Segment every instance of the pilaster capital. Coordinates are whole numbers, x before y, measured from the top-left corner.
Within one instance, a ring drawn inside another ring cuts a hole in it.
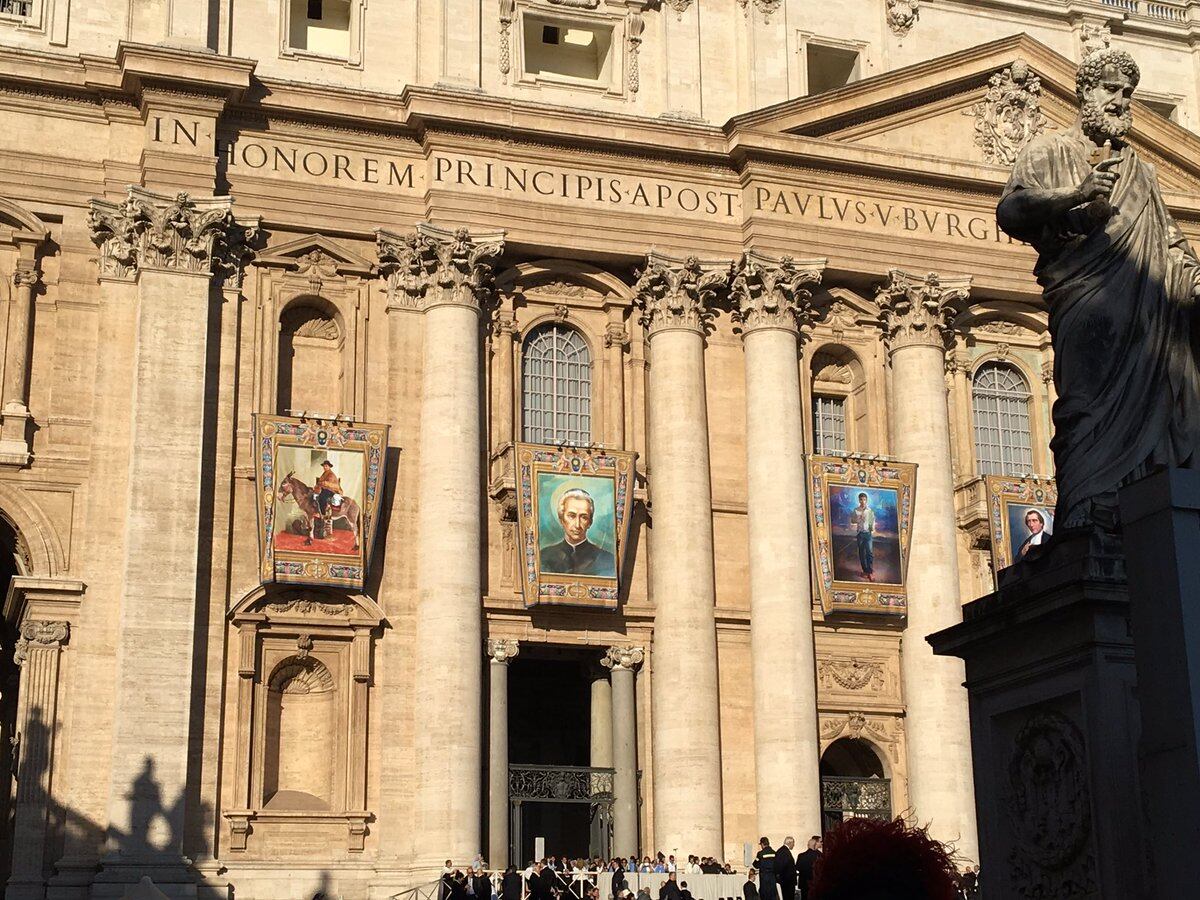
[[[219,274],[230,266],[241,267],[250,234],[257,237],[258,219],[238,222],[232,213],[232,197],[192,197],[185,192],[163,195],[138,186],[130,186],[125,200],[119,203],[96,198],[90,202],[89,225],[93,242],[100,248],[99,266],[102,277],[130,279],[140,270],[152,269],[191,274]],[[231,245],[242,249],[230,251]]]
[[[618,347],[625,348],[629,343],[630,339],[629,332],[624,323],[616,322],[609,322],[606,326],[604,338],[604,346],[607,348]]]
[[[68,641],[69,633],[69,623],[62,621],[25,620],[20,627],[20,635],[14,650],[14,661],[19,667],[25,663],[31,649],[43,648],[48,649],[56,649]]]
[[[956,345],[953,350],[949,351],[946,356],[945,363],[946,373],[952,376],[969,376],[972,366],[972,359],[970,353],[964,346]]]
[[[794,260],[791,256],[776,258],[751,250],[744,253],[734,270],[730,288],[734,319],[742,325],[743,336],[758,329],[785,329],[795,333],[812,318],[811,293],[805,286],[820,283],[827,259]]]
[[[492,264],[504,251],[504,232],[472,233],[464,227],[452,231],[425,223],[418,223],[416,231],[402,235],[382,230],[376,232],[381,272],[387,279],[391,306],[426,309],[443,305],[460,305],[480,312],[492,286]]]
[[[704,335],[710,324],[713,312],[713,301],[729,284],[732,268],[730,263],[722,261],[702,261],[693,256],[685,259],[673,258],[651,251],[635,286],[636,302],[641,310],[641,321],[651,336],[658,332],[668,330],[689,330]]]
[[[20,287],[32,287],[37,284],[39,277],[34,259],[18,258],[16,262],[16,266],[12,275],[13,285]]]
[[[509,639],[488,639],[486,643],[486,653],[491,663],[505,665],[519,654],[519,642]]]
[[[888,272],[888,281],[876,290],[885,339],[891,352],[910,346],[930,346],[944,352],[951,335],[950,322],[959,305],[968,298],[971,284],[970,275],[943,279],[933,272],[924,276],[914,275],[895,268]]]
[[[644,651],[641,647],[621,646],[608,647],[604,657],[601,661],[602,665],[610,669],[622,669],[635,672],[642,664],[644,660]]]
[[[511,340],[515,340],[519,333],[519,329],[514,312],[508,309],[498,309],[492,319],[492,334],[497,337],[506,337]]]

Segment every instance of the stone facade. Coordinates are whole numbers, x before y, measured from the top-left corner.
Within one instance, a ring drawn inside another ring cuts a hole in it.
[[[1158,170],[1172,213],[1188,236],[1200,236],[1200,195],[1195,8],[1134,2],[1120,19],[1103,3],[1010,2],[861,3],[848,10],[803,2],[509,2],[323,0],[346,29],[301,28],[308,3],[255,0],[203,4],[34,1],[0,4],[0,160],[1,534],[7,583],[0,744],[17,777],[6,799],[8,897],[119,897],[144,874],[170,896],[383,898],[426,881],[444,859],[506,853],[509,689],[525,661],[564,651],[592,654],[592,765],[613,773],[613,852],[709,853],[738,863],[745,843],[821,827],[820,754],[845,737],[869,749],[890,786],[890,810],[910,810],[973,858],[976,844],[961,669],[929,656],[924,634],[953,623],[961,603],[991,590],[987,512],[972,418],[972,381],[982,365],[1003,362],[1027,384],[1031,470],[1049,476],[1050,348],[1029,250],[998,233],[993,214],[1012,140],[1074,119],[1073,71],[1082,47],[1102,32],[1143,62],[1146,100],[1174,104],[1175,123],[1140,106],[1133,141]],[[512,444],[522,436],[524,340],[549,323],[576,329],[591,354],[591,442],[640,455],[630,562],[617,612],[526,609],[516,577]],[[370,588],[361,596],[259,585],[252,416],[293,410],[391,424],[391,491]],[[814,397],[839,401],[847,450],[920,463],[909,616],[825,615],[813,595],[801,454],[812,450]],[[822,48],[856,54],[857,80],[818,97],[805,96]],[[535,43],[574,30],[594,52],[566,63]]]

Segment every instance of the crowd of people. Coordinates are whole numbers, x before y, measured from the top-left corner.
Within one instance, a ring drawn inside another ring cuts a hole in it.
[[[804,851],[796,853],[794,839],[789,836],[775,849],[767,837],[760,838],[760,848],[746,875],[740,900],[984,900],[979,866],[956,869],[951,853],[919,827],[908,826],[900,819],[889,822],[853,818],[828,834],[828,853],[821,836],[811,836]],[[462,870],[446,860],[437,900],[693,900],[686,875],[735,875],[738,870],[712,857],[689,855],[685,863],[660,852],[653,857],[572,859],[553,856],[530,862],[522,871],[511,865],[504,871],[491,871],[481,857]],[[654,892],[637,877],[643,874],[666,874]],[[601,875],[612,875],[605,897],[601,897]]]

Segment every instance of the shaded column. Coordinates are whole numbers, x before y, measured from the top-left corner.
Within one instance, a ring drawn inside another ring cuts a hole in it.
[[[24,465],[29,460],[28,425],[30,414],[28,407],[28,370],[32,337],[32,313],[34,292],[39,279],[33,254],[34,246],[28,242],[18,246],[21,254],[12,277],[14,286],[8,317],[7,342],[4,364],[3,403],[3,421],[0,430],[0,461]]]
[[[495,430],[495,442],[491,451],[499,451],[514,440],[514,342],[517,335],[517,326],[512,308],[503,308],[497,312],[493,323],[492,336],[495,384],[492,393],[495,405],[493,417]],[[505,306],[512,304],[510,299]]]
[[[452,232],[421,223],[412,245],[414,275],[423,286],[421,304],[425,319],[418,472],[416,564],[417,605],[414,700],[417,711],[437,710],[437,715],[421,715],[415,738],[416,780],[413,799],[414,865],[419,869],[436,871],[446,858],[469,862],[481,849],[482,702],[482,660],[476,649],[482,645],[481,575],[482,444],[480,398],[481,343],[481,301],[490,289],[491,261],[503,251],[503,234],[471,235],[465,228]]]
[[[803,454],[804,423],[799,376],[799,324],[808,314],[810,293],[802,286],[819,282],[825,263],[824,259],[800,261],[773,259],[752,251],[744,255],[733,283],[735,316],[742,326],[745,362],[749,551],[757,833],[776,836],[817,834],[821,832],[820,757],[808,526],[807,481]]]
[[[618,449],[625,449],[625,351],[629,343],[629,334],[623,320],[624,311],[621,307],[611,306],[607,310],[610,319],[606,325],[604,343],[606,350],[606,375],[608,381],[605,436],[609,446]]]
[[[635,676],[644,659],[644,650],[636,647],[613,647],[608,649],[602,664],[611,669],[612,738],[612,765],[614,769],[613,843],[612,856],[635,857],[639,855],[638,838],[638,796]]]
[[[489,665],[489,726],[488,851],[487,860],[491,868],[502,869],[510,863],[509,816],[508,695],[508,662],[519,654],[519,643],[513,640],[489,639],[486,648]]]
[[[954,351],[947,356],[946,369],[950,377],[952,396],[950,407],[953,422],[954,456],[957,463],[955,473],[958,478],[970,476],[974,470],[974,449],[973,408],[970,377],[971,359],[964,342],[960,340],[956,344]]]
[[[655,607],[653,703],[653,783],[656,844],[665,850],[719,856],[723,853],[720,738],[716,643],[712,513],[705,378],[705,333],[715,292],[728,282],[729,264],[673,259],[652,253],[636,288],[649,343],[648,442],[649,488],[653,505],[650,539],[650,592]]]
[[[962,621],[956,527],[944,366],[949,320],[956,304],[965,302],[969,294],[970,278],[941,279],[935,274],[916,276],[893,269],[877,295],[892,367],[891,409],[894,457],[919,464],[907,579],[908,619],[902,642],[901,666],[906,707],[906,731],[910,801],[916,821],[930,824],[932,834],[940,840],[954,842],[962,857],[978,859],[970,738],[964,666],[961,660],[934,656],[925,636]]]
[[[15,751],[20,763],[17,771],[13,827],[12,872],[5,891],[6,900],[41,900],[45,893],[45,873],[53,757],[58,720],[57,704],[61,647],[69,640],[68,622],[27,620],[21,624],[13,661],[21,667]]]

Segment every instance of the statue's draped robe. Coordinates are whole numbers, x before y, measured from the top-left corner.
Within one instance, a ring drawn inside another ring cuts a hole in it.
[[[1155,170],[1126,145],[1121,148],[1110,218],[1089,216],[1085,207],[1078,207],[1046,227],[1008,227],[1013,237],[1030,242],[1040,254],[1035,273],[1044,290],[1054,351],[1054,378],[1059,398],[1053,409],[1054,435],[1052,442],[1059,498],[1055,521],[1058,529],[1113,520],[1116,488],[1159,464],[1189,467],[1200,461],[1200,381],[1192,339],[1192,289],[1200,273],[1200,264],[1167,211],[1159,192]],[[1093,143],[1076,130],[1039,136],[1021,153],[1003,198],[1019,190],[1077,187],[1090,172]]]

